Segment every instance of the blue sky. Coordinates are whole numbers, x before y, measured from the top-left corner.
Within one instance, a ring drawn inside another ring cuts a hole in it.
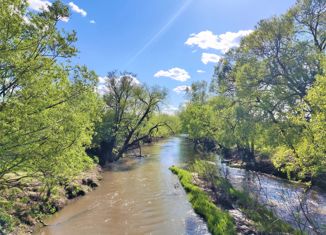
[[[202,80],[210,81],[217,60],[229,48],[236,45],[240,38],[252,31],[259,20],[283,13],[294,4],[296,0],[160,0],[80,0],[68,1],[63,2],[70,5],[72,16],[59,25],[67,30],[76,30],[78,38],[77,48],[81,51],[75,61],[86,65],[91,69],[95,70],[100,77],[104,77],[108,72],[116,69],[136,73],[140,82],[153,86],[157,85],[167,88],[169,93],[165,109],[169,111],[176,110],[185,100],[183,92],[178,92],[195,81]],[[28,0],[32,8],[37,9],[41,6],[45,6],[52,1],[43,0]]]

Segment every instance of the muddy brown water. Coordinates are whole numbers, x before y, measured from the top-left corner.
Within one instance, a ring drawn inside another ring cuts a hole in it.
[[[111,165],[109,169],[103,173],[103,179],[99,188],[83,197],[71,203],[62,210],[46,221],[50,226],[45,227],[34,234],[51,235],[99,235],[106,234],[110,235],[131,234],[160,234],[164,235],[173,234],[209,234],[207,227],[203,220],[195,214],[190,204],[184,191],[180,185],[176,176],[171,173],[168,168],[173,165],[185,162],[183,143],[182,139],[175,137],[154,144],[143,148],[143,153],[149,157],[134,159],[124,159]]]
[[[178,181],[177,177],[170,172],[168,168],[173,165],[182,165],[197,159],[205,159],[216,160],[217,166],[223,175],[227,176],[231,183],[237,188],[247,190],[261,202],[266,205],[278,215],[296,227],[301,227],[311,235],[313,232],[303,218],[299,219],[292,215],[299,206],[298,199],[302,195],[304,187],[278,178],[252,172],[241,169],[232,168],[220,163],[219,156],[204,156],[194,152],[192,143],[185,138],[181,136],[167,139],[143,148],[143,154],[149,156],[144,158],[126,158],[112,164],[103,174],[103,179],[99,188],[83,197],[71,203],[45,222],[50,225],[39,230],[34,234],[41,235],[100,235],[104,234],[113,235],[128,234],[132,235],[145,234],[160,234],[164,235],[185,234],[196,235],[209,234],[207,227],[203,220],[195,214],[188,201],[185,193]],[[307,198],[308,211],[315,224],[320,228],[326,227],[326,194],[316,189],[310,192]]]

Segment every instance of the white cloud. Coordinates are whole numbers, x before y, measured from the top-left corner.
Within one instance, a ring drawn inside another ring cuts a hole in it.
[[[72,10],[73,11],[77,13],[82,15],[84,18],[87,14],[88,13],[84,10],[80,8],[75,4],[73,2],[69,2],[69,4],[68,4]]]
[[[91,25],[92,24],[96,24],[96,21],[94,20],[90,20]]]
[[[132,83],[135,85],[140,85],[141,83],[137,78],[133,76],[128,76],[132,79]]]
[[[199,69],[195,72],[200,73],[206,73],[206,71]]]
[[[60,20],[66,23],[69,21],[69,17],[61,17]]]
[[[154,74],[154,77],[168,77],[175,80],[180,81],[186,81],[191,78],[190,77],[189,73],[185,70],[177,67],[164,71],[165,70],[161,70]]]
[[[98,84],[96,89],[98,93],[102,95],[108,92],[108,90],[106,86],[106,81],[107,77],[98,77]]]
[[[170,115],[172,115],[176,114],[179,109],[179,108],[176,107],[172,105],[166,105],[161,109],[162,113]]]
[[[215,54],[207,53],[202,53],[202,56],[201,61],[205,64],[207,64],[211,62],[212,63],[217,63],[221,58],[221,56]]]
[[[51,6],[51,2],[44,0],[30,0],[26,1],[28,2],[30,8],[36,11],[39,11],[48,10],[48,7]]]
[[[213,34],[211,31],[205,30],[207,31],[203,31],[197,34],[191,34],[190,36],[185,43],[187,45],[191,46],[195,45],[201,48],[202,49],[215,48],[219,47],[217,45],[218,36]]]
[[[53,5],[52,4],[52,3],[46,0],[27,0],[28,3],[30,8],[36,11],[47,11],[49,6]],[[30,20],[27,16],[23,16],[24,20],[27,24],[30,24]],[[67,17],[61,17],[60,20],[64,22],[68,22],[69,20],[69,18]]]
[[[213,34],[211,31],[207,30],[205,31],[200,32],[197,34],[191,34],[190,36],[185,43],[186,45],[193,46],[197,46],[202,49],[214,49],[219,50],[223,53],[225,53],[231,48],[239,46],[240,41],[242,37],[249,35],[249,34],[254,31],[250,30],[241,30],[237,32],[227,32],[223,34],[217,35]]]
[[[192,89],[191,88],[190,86],[182,85],[180,86],[178,86],[173,89],[173,91],[177,92],[175,93],[180,93],[185,92]]]

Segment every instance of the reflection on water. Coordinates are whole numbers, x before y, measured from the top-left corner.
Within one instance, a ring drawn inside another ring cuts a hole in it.
[[[181,165],[199,159],[205,159],[209,157],[194,152],[193,145],[183,137],[174,137],[143,148],[143,153],[150,156],[145,158],[125,159],[110,165],[108,171],[104,172],[101,187],[69,205],[46,222],[52,225],[42,229],[37,234],[51,235],[58,234],[62,235],[87,234],[197,234],[209,234],[206,225],[199,217],[195,215],[178,180],[168,169],[171,165]],[[240,188],[248,191],[262,203],[266,204],[280,216],[296,226],[304,221],[295,221],[293,214],[299,206],[298,201],[303,192],[303,187],[289,183],[284,180],[239,169],[227,167],[223,164],[219,164],[221,170],[236,188]],[[321,225],[326,222],[326,194],[313,190],[308,195],[307,203],[309,215]],[[214,157],[217,161],[219,163],[218,157]]]

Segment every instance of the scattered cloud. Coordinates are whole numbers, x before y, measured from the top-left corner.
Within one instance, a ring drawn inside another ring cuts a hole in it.
[[[66,23],[69,21],[69,17],[61,17],[60,20]]]
[[[195,72],[200,73],[206,73],[206,71],[199,69]]]
[[[217,43],[218,37],[219,36],[215,35],[210,31],[206,30],[207,31],[203,31],[197,34],[191,34],[190,36],[185,43],[186,45],[193,46],[197,46],[202,49],[214,48],[215,50],[218,46]]]
[[[106,78],[108,77],[104,76],[104,77],[99,76],[98,79],[98,84],[96,90],[98,93],[102,95],[108,92],[108,90],[106,86]]]
[[[186,108],[187,106],[190,102],[190,100],[186,99],[184,101],[180,106],[182,109]]]
[[[84,18],[87,14],[87,13],[86,11],[82,9],[78,6],[72,2],[69,2],[68,6],[69,5],[71,9],[71,10],[83,16]]]
[[[186,85],[180,85],[182,86],[178,86],[173,89],[173,91],[175,91],[177,93],[181,93],[191,90],[191,87]]]
[[[154,77],[168,77],[174,80],[181,81],[186,81],[191,78],[190,77],[189,73],[185,70],[177,67],[166,70],[161,70],[154,74]]]
[[[51,2],[44,0],[27,0],[28,3],[30,8],[36,11],[39,11],[48,10],[48,7],[51,6]]]
[[[200,32],[197,34],[191,34],[190,36],[185,43],[186,45],[193,46],[197,46],[202,49],[215,49],[221,51],[222,53],[226,53],[231,48],[239,46],[240,41],[242,37],[249,35],[249,34],[254,31],[250,30],[241,30],[237,32],[228,32],[218,35],[216,35],[212,32],[208,30]]]
[[[90,20],[91,25],[92,24],[96,24],[96,21],[94,20]]]
[[[137,78],[133,76],[128,76],[132,79],[132,83],[135,85],[140,85],[141,83]]]
[[[180,109],[172,105],[164,105],[161,110],[161,112],[165,114],[172,115],[176,114],[178,111]]]
[[[204,64],[213,63],[217,63],[222,57],[218,55],[209,53],[202,53],[202,57],[201,60]]]
[[[53,5],[52,4],[52,3],[46,0],[27,0],[28,4],[29,4],[29,8],[36,11],[47,11],[49,6]],[[69,21],[69,18],[67,17],[62,17],[61,16],[60,21],[67,22]],[[29,24],[30,24],[30,19],[26,16],[23,17],[23,18],[26,23]]]

